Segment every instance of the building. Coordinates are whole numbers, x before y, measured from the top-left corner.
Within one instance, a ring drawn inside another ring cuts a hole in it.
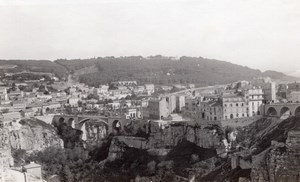
[[[24,118],[29,118],[34,116],[35,114],[34,110],[31,108],[27,109],[25,109],[20,111],[21,116]]]
[[[149,100],[147,110],[148,110],[149,118],[151,119],[155,119],[159,120],[167,118],[171,113],[170,112],[168,107],[169,105],[166,97],[162,97],[164,98]]]
[[[72,97],[68,99],[68,104],[71,104],[69,105],[76,107],[74,106],[78,106],[78,101],[81,100],[77,97]]]
[[[222,120],[224,118],[223,113],[223,109],[222,102],[218,101],[208,101],[207,103],[203,104],[204,112],[204,114],[202,111],[201,118],[203,119],[211,121],[216,120]]]
[[[137,108],[129,108],[128,110],[127,108],[125,115],[126,119],[133,119],[141,117],[140,116],[140,114]]]
[[[292,92],[293,91],[300,91],[300,82],[296,82],[292,83],[289,83],[288,86],[288,90]]]
[[[231,94],[226,94],[221,97],[221,99],[223,110],[223,117],[221,117],[225,120],[230,119],[247,117],[249,116],[248,112],[248,107],[247,102],[243,96],[238,94],[230,93]]]
[[[200,101],[196,98],[185,98],[185,104],[183,112],[184,117],[192,118],[193,119],[197,118],[197,114],[199,113]]]
[[[133,90],[134,94],[139,95],[139,94],[143,94],[145,91],[145,87],[143,86],[136,86]]]
[[[25,169],[27,173],[28,173],[34,176],[39,179],[42,179],[41,165],[37,164],[33,162],[30,162],[30,164],[24,166]]]
[[[264,94],[262,89],[258,88],[254,88],[252,89],[246,90],[245,93],[246,100],[248,101],[248,111],[247,116],[252,117],[252,116],[261,115],[262,111],[262,106],[264,98],[263,99]]]
[[[8,99],[7,88],[5,87],[1,87],[0,90],[0,100],[3,101],[7,101]]]
[[[100,85],[99,88],[94,88],[93,93],[95,95],[99,95],[97,96],[102,95],[107,95],[108,94],[109,86],[107,85]]]
[[[181,96],[176,96],[176,112],[178,113],[182,112],[183,108],[184,110],[185,104],[185,96],[183,95],[179,95]]]
[[[257,88],[261,88],[264,94],[263,96],[264,98],[264,102],[277,102],[276,91],[276,83],[271,81],[271,79],[267,77],[268,78],[258,78],[252,81],[251,84],[252,86]]]
[[[145,89],[147,93],[147,95],[150,95],[154,93],[155,92],[155,88],[154,84],[145,84]]]
[[[111,82],[111,85],[116,86],[114,87],[121,86],[136,86],[137,85],[137,81],[117,81],[115,82]]]
[[[296,103],[300,102],[300,91],[293,91],[289,94],[288,101],[295,103]]]

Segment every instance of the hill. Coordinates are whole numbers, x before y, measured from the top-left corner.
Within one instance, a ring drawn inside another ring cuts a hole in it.
[[[299,78],[291,77],[279,72],[271,71],[261,72],[261,71],[223,61],[221,61],[199,57],[182,57],[179,59],[174,59],[170,57],[158,56],[153,56],[145,58],[140,56],[133,56],[131,57],[121,57],[117,58],[113,57],[102,57],[90,59],[60,60],[54,61],[57,63],[64,66],[69,71],[76,74],[77,70],[81,70],[79,75],[79,81],[94,86],[117,80],[136,80],[140,83],[171,84],[183,84],[194,83],[199,86],[203,86],[228,83],[240,80],[250,80],[255,77],[259,77],[268,76],[274,79],[280,79],[294,81]],[[97,71],[94,69],[88,69],[95,67],[99,70]],[[84,75],[82,70],[85,70]]]
[[[74,59],[70,60],[64,59],[59,59],[54,61],[44,60],[0,60],[0,73],[25,71],[32,72],[52,73],[61,78],[71,73],[77,77],[80,82],[93,86],[97,86],[100,84],[105,84],[112,81],[123,80],[135,80],[142,84],[146,83],[163,84],[184,84],[193,83],[199,86],[205,86],[209,85],[230,83],[240,80],[250,80],[255,77],[262,77],[267,76],[277,80],[292,81],[299,80],[299,78],[286,75],[280,72],[272,71],[261,72],[261,71],[223,61],[198,57],[182,57],[178,59],[158,55],[158,56],[143,57],[139,56],[121,57],[102,57],[87,59]]]
[[[47,60],[0,60],[0,73],[15,72],[20,72],[24,71],[33,72],[54,73],[56,76],[61,77],[65,76],[67,72],[67,70],[65,67],[58,64],[54,62]]]

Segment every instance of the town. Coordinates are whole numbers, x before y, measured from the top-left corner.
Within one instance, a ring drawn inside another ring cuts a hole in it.
[[[218,125],[223,126],[244,126],[264,117],[272,117],[286,119],[292,116],[300,115],[300,82],[289,82],[275,81],[267,77],[254,78],[250,81],[238,81],[233,83],[203,87],[198,87],[194,84],[181,84],[167,85],[141,84],[134,80],[115,81],[96,87],[91,87],[76,81],[71,74],[65,79],[60,79],[53,74],[23,72],[5,74],[1,79],[0,96],[1,100],[0,109],[1,113],[0,126],[11,131],[20,129],[20,120],[33,119],[41,121],[58,128],[64,124],[80,132],[80,139],[86,142],[85,146],[95,144],[111,134],[124,136],[124,131],[129,128],[143,125],[147,126],[152,125],[162,130],[176,123],[187,123],[191,125],[208,126]],[[23,167],[28,168],[27,172],[36,177],[41,179],[41,166],[33,162]],[[8,157],[10,151],[5,148],[2,154],[1,163],[2,171],[14,165]],[[6,175],[1,175],[0,179],[4,179]],[[64,143],[64,147],[71,147]]]

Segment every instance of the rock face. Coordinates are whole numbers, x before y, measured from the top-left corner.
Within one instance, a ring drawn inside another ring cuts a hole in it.
[[[11,154],[11,150],[10,141],[8,135],[9,137],[9,131],[7,129],[1,128],[0,129],[0,167],[8,167],[13,164],[13,159]]]
[[[300,131],[288,131],[288,137],[285,143],[273,142],[271,147],[260,154],[260,155],[253,157],[253,165],[251,177],[253,182],[264,182],[287,181],[300,181]]]
[[[111,161],[121,158],[122,155],[126,147],[134,148],[142,150],[146,150],[152,153],[162,153],[162,151],[155,151],[158,150],[163,150],[163,153],[168,154],[169,150],[177,146],[180,142],[185,141],[192,143],[201,148],[208,149],[223,151],[225,150],[225,146],[223,143],[224,135],[221,130],[217,127],[208,127],[202,128],[198,126],[194,126],[185,124],[181,124],[171,125],[167,128],[163,129],[152,123],[149,135],[147,139],[143,137],[125,136],[117,136],[113,137],[109,150],[108,159]],[[167,149],[168,151],[164,151]]]
[[[10,130],[9,135],[10,143],[12,148],[17,149],[23,149],[29,151],[35,151],[35,150],[39,151],[51,146],[63,146],[63,142],[58,136],[56,131],[52,126],[45,123],[41,121],[35,120],[27,120],[25,121],[20,121],[21,125],[16,129]]]
[[[9,132],[7,129],[1,128],[0,129],[0,181],[4,181],[4,180],[6,177],[6,173],[10,166],[13,165],[13,158],[11,152],[11,148],[9,138]]]
[[[151,131],[149,139],[149,147],[152,148],[161,148],[172,147],[176,146],[179,142],[185,139],[186,140],[199,146],[199,147],[206,148],[224,149],[225,146],[224,146],[222,141],[224,137],[224,136],[220,128],[216,127],[206,127],[202,128],[199,126],[195,126],[184,124],[174,124],[167,127],[169,128],[161,129],[154,126],[156,125],[151,126]]]

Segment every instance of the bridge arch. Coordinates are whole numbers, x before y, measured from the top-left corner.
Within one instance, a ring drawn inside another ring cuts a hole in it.
[[[110,127],[112,127],[112,131],[116,133],[117,134],[119,134],[122,128],[121,121],[119,120],[115,120],[112,122],[112,126]]]
[[[298,106],[295,110],[295,116],[299,116],[300,114],[300,106]]]
[[[101,136],[103,137],[107,132],[109,127],[107,122],[101,119],[95,119],[89,118],[85,118],[80,121],[78,127],[79,125],[79,128],[82,132],[81,139],[85,141],[87,140],[88,136],[90,136],[90,131],[96,129],[98,129],[96,128],[100,126],[96,126],[92,124],[91,126],[87,121],[91,121],[93,120],[97,122],[98,123],[103,123],[105,125],[105,129],[104,130],[106,131],[101,130]]]
[[[65,123],[65,118],[64,117],[60,117],[58,121],[58,125],[61,125]]]
[[[278,116],[277,110],[273,107],[269,107],[266,114],[268,116]]]
[[[74,118],[69,118],[68,123],[67,121],[67,125],[73,127],[71,128],[75,128],[75,122]]]
[[[280,111],[280,117],[284,116],[288,117],[292,115],[291,112],[290,108],[285,106],[286,107],[282,107]]]

